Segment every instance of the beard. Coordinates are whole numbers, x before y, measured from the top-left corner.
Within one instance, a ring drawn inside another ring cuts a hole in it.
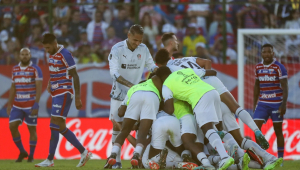
[[[30,61],[30,59],[28,60],[21,60],[22,65],[29,65]]]

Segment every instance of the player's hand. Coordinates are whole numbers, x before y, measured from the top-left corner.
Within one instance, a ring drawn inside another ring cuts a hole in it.
[[[122,128],[120,124],[113,119],[111,120],[113,124],[113,125],[116,129],[116,131],[120,131]]]
[[[279,108],[279,112],[281,117],[283,117],[284,114],[285,116],[286,110],[286,104],[284,103],[283,102]]]
[[[10,116],[10,114],[12,106],[10,104],[9,106],[8,104],[7,108],[6,112],[7,110],[7,115]]]
[[[75,96],[75,101],[76,109],[78,110],[82,108],[82,104],[80,96]]]
[[[32,116],[34,116],[38,114],[39,106],[37,102],[35,102],[30,111]]]

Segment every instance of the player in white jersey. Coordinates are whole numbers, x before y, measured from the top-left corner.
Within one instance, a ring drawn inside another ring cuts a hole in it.
[[[130,27],[128,34],[128,39],[125,40],[118,43],[113,46],[110,53],[108,57],[111,77],[113,78],[113,84],[110,96],[111,96],[110,114],[109,116],[110,120],[114,119],[114,120],[122,125],[123,119],[118,116],[118,109],[125,97],[129,88],[136,84],[140,81],[145,67],[152,72],[156,67],[153,60],[148,48],[142,43],[143,37],[143,28],[137,24]],[[113,127],[112,142],[113,144],[116,138],[116,136],[121,132],[116,130],[116,127]],[[115,167],[121,167],[120,153],[118,153],[117,158],[117,162]]]
[[[157,66],[168,66],[172,72],[185,68],[200,69],[200,68],[211,69],[211,62],[208,60],[204,60],[199,58],[189,57],[178,59],[172,61],[169,56],[174,52],[178,50],[178,42],[176,36],[172,33],[165,33],[162,37],[162,41],[166,49],[169,53],[162,51],[162,55],[156,55],[155,59]],[[248,112],[238,105],[238,104],[232,95],[223,84],[216,76],[204,77],[203,81],[213,86],[217,90],[220,95],[221,101],[226,104],[229,109],[234,113],[246,124],[255,132],[255,135],[264,149],[266,149],[270,146],[259,129]],[[236,138],[237,142],[241,145],[243,141],[240,131],[236,130],[229,132]]]

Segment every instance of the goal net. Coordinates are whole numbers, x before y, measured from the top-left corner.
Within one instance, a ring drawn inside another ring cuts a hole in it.
[[[287,104],[287,110],[285,115],[285,119],[283,123],[283,131],[285,139],[285,159],[300,159],[300,149],[296,149],[300,147],[300,133],[299,129],[300,123],[300,30],[284,29],[239,29],[238,34],[238,103],[243,107],[253,116],[253,96],[255,79],[255,75],[254,73],[256,64],[262,61],[261,50],[262,45],[268,43],[274,45],[275,58],[284,65],[287,70],[288,76],[288,86],[289,88]],[[272,121],[270,120],[263,126],[262,131],[266,138],[270,144],[269,152],[277,156],[277,145],[276,136],[273,127]],[[255,140],[253,132],[248,127],[242,123],[240,123],[242,133],[245,137],[249,137]]]

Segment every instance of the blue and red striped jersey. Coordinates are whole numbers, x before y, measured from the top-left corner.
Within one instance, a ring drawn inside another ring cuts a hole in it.
[[[30,62],[29,66],[25,67],[21,67],[20,64],[17,65],[13,67],[12,74],[12,83],[14,83],[16,90],[15,98],[14,101],[13,105],[18,108],[25,109],[29,109],[32,107],[35,102],[36,90],[36,86],[35,81],[40,80],[40,82],[43,78],[42,72],[40,68],[36,65],[31,62]]]
[[[260,63],[256,65],[255,70],[255,75],[257,80],[259,80],[260,86],[260,93],[259,100],[260,102],[271,103],[278,103],[282,102],[283,92],[282,87],[281,89],[280,79],[287,78],[287,71],[285,67],[280,63],[274,59],[274,61],[269,65],[264,65],[263,62]]]
[[[72,77],[68,74],[68,70],[75,68],[76,68],[76,65],[73,57],[71,53],[61,45],[59,45],[59,49],[56,54],[52,55],[49,56],[49,70],[50,74],[51,94],[52,96],[63,95],[61,94],[69,93],[73,95],[72,82]]]

